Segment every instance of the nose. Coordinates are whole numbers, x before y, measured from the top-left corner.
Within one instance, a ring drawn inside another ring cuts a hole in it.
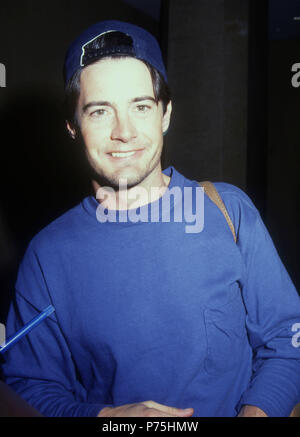
[[[117,114],[115,120],[115,122],[113,128],[111,132],[111,139],[113,140],[117,140],[126,143],[128,142],[137,136],[137,132],[135,127],[132,121],[128,115],[129,114]]]

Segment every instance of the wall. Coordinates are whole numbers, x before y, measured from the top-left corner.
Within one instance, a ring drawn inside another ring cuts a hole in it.
[[[246,125],[247,117],[247,96],[248,26],[247,3],[233,0],[226,1],[192,0],[185,2],[173,0],[169,3],[168,46],[168,62],[169,78],[174,100],[174,110],[172,124],[168,134],[165,158],[166,165],[172,162],[181,171],[190,177],[200,180],[208,178],[215,181],[222,180],[246,188],[246,163],[247,141]]]

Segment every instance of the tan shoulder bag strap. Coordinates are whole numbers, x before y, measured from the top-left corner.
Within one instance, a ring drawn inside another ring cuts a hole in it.
[[[209,181],[204,181],[202,182],[198,182],[200,186],[204,188],[205,192],[209,197],[219,208],[223,214],[232,232],[235,244],[237,240],[234,227],[226,208],[220,196],[213,183]]]

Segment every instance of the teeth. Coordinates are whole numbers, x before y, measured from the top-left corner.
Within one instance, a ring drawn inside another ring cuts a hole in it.
[[[114,152],[110,154],[114,157],[127,157],[132,155],[136,152],[134,151],[130,152]]]

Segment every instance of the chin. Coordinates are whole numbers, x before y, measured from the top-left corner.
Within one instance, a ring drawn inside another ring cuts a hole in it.
[[[129,189],[138,185],[147,177],[148,173],[146,172],[143,174],[138,174],[138,172],[132,172],[128,171],[120,172],[117,174],[109,174],[98,171],[95,168],[94,172],[93,179],[96,180],[99,185],[103,187],[107,186],[112,188],[117,191],[119,191],[120,185],[120,180],[125,180],[126,184],[123,188]]]
[[[119,175],[118,180],[117,177],[114,181],[115,185],[119,188],[119,180],[123,179],[124,181],[125,179],[126,184],[125,188],[129,189],[138,185],[146,178],[147,174],[143,175],[129,175],[123,174],[125,175]]]

